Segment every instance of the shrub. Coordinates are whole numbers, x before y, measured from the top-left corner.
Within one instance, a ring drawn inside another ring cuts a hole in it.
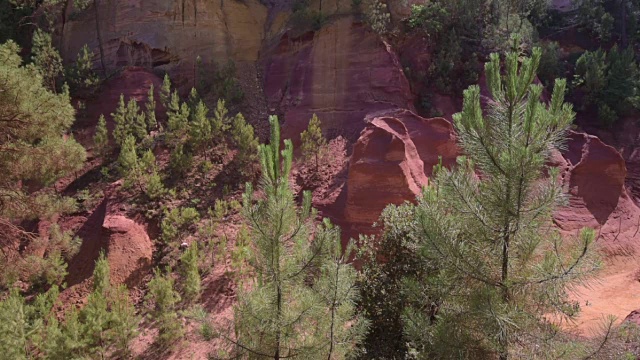
[[[165,211],[165,216],[161,224],[162,240],[166,243],[168,243],[179,239],[179,237],[186,229],[200,220],[200,217],[196,209],[188,207],[186,208],[175,208],[170,211]]]
[[[380,35],[386,35],[391,29],[391,18],[386,4],[379,0],[370,0],[368,4],[365,7],[364,11],[366,20],[373,31]]]

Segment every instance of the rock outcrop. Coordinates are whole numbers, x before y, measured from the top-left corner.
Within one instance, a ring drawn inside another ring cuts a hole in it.
[[[348,174],[346,204],[344,215],[347,223],[361,225],[369,225],[376,221],[384,207],[389,204],[399,204],[407,200],[413,200],[427,183],[433,167],[441,157],[444,165],[449,166],[454,162],[458,152],[451,124],[443,118],[424,119],[407,110],[393,110],[369,115],[366,119],[367,125],[354,147]]]
[[[321,120],[324,133],[331,138],[341,135],[354,142],[365,125],[363,119],[369,112],[393,108],[405,108],[412,109],[413,97],[408,83],[396,56],[389,46],[358,22],[349,16],[336,19],[315,33],[308,33],[297,39],[292,39],[285,35],[271,56],[265,70],[265,91],[270,111],[282,114],[284,118],[283,137],[297,139],[302,131],[306,128],[313,113],[317,114]]]
[[[110,265],[110,279],[112,285],[125,284],[131,288],[139,286],[143,278],[150,270],[152,264],[153,244],[144,226],[127,217],[122,210],[116,193],[122,184],[114,183],[106,190],[104,200],[86,217],[76,217],[63,221],[63,230],[70,230],[83,241],[79,252],[69,263],[68,270],[69,274],[66,280],[68,287],[61,293],[62,303],[82,303],[87,295],[91,290],[91,281],[96,259],[103,251]]]
[[[554,216],[555,221],[561,230],[568,232],[572,232],[585,227],[590,227],[599,230],[601,238],[605,244],[616,249],[623,247],[636,247],[639,239],[635,238],[640,217],[640,211],[629,196],[625,186],[625,181],[627,173],[625,161],[617,150],[610,146],[605,144],[597,137],[581,133],[571,132],[567,148],[563,155],[565,162],[557,165],[564,167],[564,183],[569,194],[569,205],[557,210]]]
[[[241,62],[246,61],[255,62],[258,57],[265,34],[265,26],[267,18],[267,8],[257,0],[238,1],[206,0],[177,1],[173,0],[127,0],[121,1],[105,0],[99,2],[99,19],[106,66],[111,69],[126,66],[161,67],[165,69],[173,69],[175,73],[193,73],[196,57],[201,56],[204,66],[210,66],[213,61],[224,62],[229,59]],[[62,53],[66,60],[73,60],[81,47],[86,43],[99,55],[95,14],[93,7],[79,13],[70,3],[63,28],[62,41]]]

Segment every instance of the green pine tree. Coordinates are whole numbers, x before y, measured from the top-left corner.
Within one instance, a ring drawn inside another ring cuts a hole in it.
[[[255,175],[256,171],[255,167],[258,157],[258,140],[254,133],[253,127],[247,123],[242,114],[238,113],[233,120],[232,133],[232,138],[237,148],[237,152],[234,159],[235,164],[240,174],[242,174],[245,178],[250,179]]]
[[[125,355],[129,353],[129,344],[136,332],[138,321],[134,308],[129,299],[129,293],[125,286],[113,287],[110,283],[110,265],[102,252],[95,264],[93,276],[93,291],[89,296],[87,303],[80,312],[79,317],[81,324],[84,347],[84,352],[93,358],[99,358],[104,359],[115,350],[119,355]]]
[[[198,101],[192,110],[189,131],[190,142],[194,149],[204,153],[206,158],[206,150],[211,146],[212,132],[210,121],[208,118],[208,109],[202,101]]]
[[[150,313],[151,317],[155,320],[159,329],[159,335],[158,340],[161,345],[166,346],[171,346],[181,337],[184,332],[182,322],[179,318],[176,308],[181,299],[179,294],[175,289],[175,281],[171,276],[171,272],[167,271],[165,276],[156,270],[154,273],[154,277],[148,284],[149,291],[146,297],[147,302],[152,303],[153,307]]]
[[[19,55],[20,49],[13,41],[0,45],[0,77],[2,83],[0,97],[0,240],[13,241],[24,234],[24,230],[17,225],[21,220],[47,217],[57,213],[73,210],[73,203],[52,191],[46,191],[43,187],[52,185],[60,178],[80,169],[86,158],[86,153],[82,146],[70,136],[65,138],[75,119],[75,112],[70,103],[70,98],[68,92],[57,94],[49,90],[38,70],[31,66],[24,66]],[[31,186],[23,186],[28,182]]]
[[[291,141],[286,139],[281,164],[279,123],[277,117],[273,116],[269,119],[271,123],[271,144],[259,146],[263,174],[261,184],[264,198],[255,199],[252,184],[246,183],[247,190],[243,197],[244,202],[243,213],[250,227],[251,257],[249,261],[255,275],[249,290],[240,289],[235,310],[235,348],[239,357],[248,358],[336,358],[351,351],[362,334],[362,324],[354,316],[354,302],[356,298],[353,286],[355,273],[342,259],[338,233],[329,226],[319,229],[316,237],[310,242],[309,237],[312,232],[312,216],[310,192],[305,192],[302,209],[296,207],[289,183],[293,149]],[[312,278],[316,278],[314,288],[307,285]]]
[[[52,43],[51,35],[37,28],[33,35],[32,58],[34,64],[44,78],[44,82],[49,89],[54,92],[57,90],[56,81],[62,74],[63,68],[62,59],[59,53]]]
[[[115,125],[113,132],[113,136],[117,145],[121,147],[130,131],[129,126],[127,122],[126,109],[125,99],[123,94],[121,94],[115,112],[111,114],[113,120]]]
[[[211,135],[214,143],[218,144],[223,142],[226,133],[231,126],[231,120],[228,116],[228,109],[227,111],[225,100],[219,99],[217,102],[216,107],[214,111],[214,116],[210,118]]]
[[[171,94],[171,99],[168,107],[167,114],[168,118],[167,123],[167,138],[170,146],[174,148],[181,144],[183,144],[187,141],[187,137],[189,133],[189,129],[190,109],[188,103],[181,103],[177,92],[175,91]]]
[[[134,135],[139,142],[145,139],[148,134],[147,129],[147,125],[145,113],[141,110],[136,100],[131,98],[127,104],[126,111],[127,123],[129,127],[129,133]]]
[[[487,83],[492,99],[486,113],[481,109],[480,88],[474,85],[464,92],[463,111],[453,116],[460,145],[467,157],[460,157],[457,166],[451,170],[439,166],[419,201],[417,209],[418,237],[422,260],[429,269],[438,269],[407,283],[407,288],[415,305],[405,312],[405,330],[416,350],[425,358],[482,358],[496,355],[499,359],[518,358],[533,358],[545,354],[544,341],[552,330],[548,320],[549,315],[573,316],[576,308],[568,301],[566,287],[581,282],[599,266],[593,258],[594,231],[586,228],[574,242],[564,242],[562,237],[552,226],[552,209],[563,200],[558,169],[546,166],[551,150],[563,144],[566,130],[575,118],[571,106],[564,103],[566,81],[557,79],[549,104],[540,103],[543,86],[533,84],[542,51],[536,48],[531,57],[522,60],[518,52],[507,53],[505,75],[501,75],[501,58],[495,53],[486,65]],[[435,318],[430,303],[435,300],[439,303]]]
[[[160,90],[160,100],[161,104],[166,108],[164,109],[169,109],[169,105],[171,100],[172,93],[171,88],[171,82],[169,77],[168,74],[165,74],[162,86]]]
[[[93,69],[93,61],[94,53],[90,49],[86,43],[81,49],[73,66],[68,72],[67,78],[70,84],[72,92],[75,96],[80,96],[89,97],[93,95],[99,86],[101,79],[95,72]]]
[[[319,170],[319,157],[323,148],[326,144],[326,140],[322,133],[321,124],[316,114],[314,114],[308,125],[308,128],[301,133],[302,149],[302,153],[307,160],[313,158],[315,161],[315,168],[317,174]]]
[[[141,168],[136,150],[136,141],[134,135],[128,135],[123,144],[118,159],[118,167],[121,175],[125,180],[125,187],[129,187],[133,185],[137,185],[140,186],[139,179],[141,175]],[[143,191],[142,186],[139,190]]]
[[[156,117],[156,103],[154,97],[154,87],[152,83],[148,92],[147,100],[145,104],[145,112],[148,132],[157,129],[158,125]]]
[[[102,157],[106,157],[109,153],[109,144],[108,131],[106,125],[106,121],[104,115],[101,114],[99,118],[95,133],[93,139],[96,156]]]
[[[181,273],[184,280],[183,289],[184,299],[188,302],[193,302],[197,300],[201,292],[201,279],[198,265],[200,258],[200,253],[197,242],[193,242],[181,257]]]

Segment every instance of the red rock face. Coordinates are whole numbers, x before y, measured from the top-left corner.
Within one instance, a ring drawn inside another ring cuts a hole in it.
[[[125,284],[130,288],[140,285],[143,277],[149,272],[152,263],[153,245],[144,226],[126,217],[117,201],[117,191],[120,185],[116,182],[105,191],[105,197],[101,204],[97,206],[89,216],[66,220],[63,224],[63,230],[71,230],[83,240],[78,254],[69,263],[69,274],[66,280],[68,286],[61,294],[63,304],[81,303],[91,290],[91,280],[96,261],[100,252],[104,252],[110,265],[110,277],[112,285]]]
[[[306,128],[313,113],[317,114],[321,120],[324,133],[331,138],[341,135],[354,142],[365,125],[363,120],[366,114],[374,111],[393,108],[412,108],[413,97],[398,60],[389,46],[350,17],[334,20],[316,33],[310,33],[294,40],[287,37],[283,37],[265,69],[265,91],[270,111],[284,115],[283,137],[297,140],[301,132]]]
[[[561,230],[572,232],[585,227],[590,227],[599,230],[602,238],[607,245],[615,248],[631,246],[635,247],[638,240],[635,236],[640,216],[640,211],[629,196],[625,187],[625,181],[627,173],[625,162],[620,153],[610,146],[603,143],[599,138],[582,133],[572,132],[569,137],[568,148],[563,154],[565,161],[564,183],[570,196],[568,206],[557,210],[554,217],[557,224]]]
[[[86,119],[87,130],[88,134],[85,134],[78,139],[85,147],[89,147],[92,142],[92,137],[94,133],[94,129],[100,115],[104,115],[106,120],[109,131],[113,130],[114,124],[110,114],[114,112],[116,108],[121,94],[123,94],[126,102],[130,99],[135,99],[138,103],[140,108],[144,110],[144,103],[146,102],[149,89],[153,84],[154,88],[154,96],[156,103],[156,116],[158,120],[164,120],[166,112],[160,103],[159,92],[162,85],[162,80],[150,70],[139,67],[128,67],[115,77],[107,81],[101,88],[100,92],[93,99],[86,101],[86,111],[80,113],[81,122]]]
[[[384,207],[389,204],[399,204],[407,200],[413,200],[427,183],[433,167],[441,155],[444,165],[451,165],[458,154],[451,124],[442,118],[424,119],[407,110],[394,110],[372,114],[366,118],[368,124],[361,134],[354,148],[349,168],[345,214],[345,220],[351,224],[369,225],[376,221]]]

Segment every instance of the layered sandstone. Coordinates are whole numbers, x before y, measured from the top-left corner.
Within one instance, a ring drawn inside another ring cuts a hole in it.
[[[441,159],[444,165],[449,166],[454,162],[458,152],[451,124],[443,118],[424,119],[407,110],[391,110],[372,114],[366,118],[367,125],[354,147],[353,153],[349,166],[346,203],[344,214],[346,221],[352,224],[371,224],[377,220],[384,207],[389,204],[399,204],[407,200],[413,200],[419,194],[422,187],[426,185],[433,168]]]
[[[106,66],[111,69],[127,66],[160,67],[177,71],[186,72],[192,71],[197,57],[201,58],[206,67],[215,61],[223,63],[230,59],[240,62],[255,62],[258,58],[264,37],[268,9],[257,0],[238,1],[212,0],[191,0],[187,1],[165,0],[128,0],[124,1],[104,0],[99,2],[99,19]],[[95,54],[99,54],[96,27],[95,13],[92,8],[79,12],[70,5],[67,12],[62,35],[62,54],[68,60],[73,60],[81,47],[86,43],[93,49]]]
[[[292,39],[285,35],[272,55],[265,69],[265,91],[270,111],[284,115],[283,136],[295,140],[307,126],[312,114],[316,113],[321,120],[324,133],[331,138],[341,135],[354,142],[365,125],[364,116],[373,111],[394,108],[405,108],[412,109],[413,97],[407,80],[393,50],[377,36],[351,17],[342,17],[334,20],[315,33],[309,33],[297,39]]]

